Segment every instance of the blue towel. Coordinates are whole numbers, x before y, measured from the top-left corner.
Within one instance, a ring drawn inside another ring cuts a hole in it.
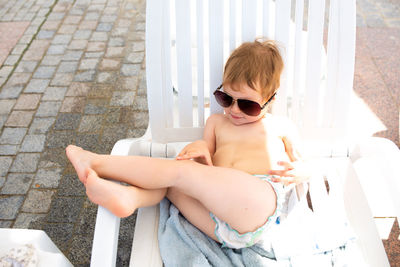
[[[282,223],[275,228],[268,241],[247,248],[237,249],[232,249],[224,247],[207,236],[190,223],[180,214],[178,209],[165,198],[160,204],[160,217],[158,233],[160,252],[165,266],[216,266],[220,267],[229,266],[316,266],[324,267],[329,266],[364,266],[361,255],[354,244],[354,237],[348,234],[343,236],[339,239],[330,237],[323,234],[315,238],[315,219],[312,213],[306,216],[302,215],[304,223],[299,223],[299,218],[285,219],[294,222],[289,224]],[[293,216],[300,212],[293,211]],[[301,228],[293,229],[298,224]],[[304,240],[305,236],[309,240]]]

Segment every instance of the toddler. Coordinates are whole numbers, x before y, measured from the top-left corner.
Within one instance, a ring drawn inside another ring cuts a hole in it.
[[[279,215],[282,203],[281,194],[283,184],[296,183],[307,177],[299,174],[293,166],[298,157],[292,141],[293,128],[286,120],[267,113],[267,109],[277,91],[283,66],[283,62],[278,49],[273,41],[256,41],[243,44],[233,51],[225,66],[222,84],[214,92],[215,99],[224,109],[224,114],[212,114],[206,122],[203,139],[189,144],[179,154],[175,160],[171,160],[137,156],[99,155],[71,145],[66,148],[66,152],[77,173],[79,178],[86,188],[86,193],[91,201],[108,209],[117,216],[122,217],[130,216],[137,208],[158,204],[165,196],[175,205],[186,219],[208,236],[228,247],[239,248],[251,246],[259,241]],[[125,182],[128,186],[115,183],[107,179]]]

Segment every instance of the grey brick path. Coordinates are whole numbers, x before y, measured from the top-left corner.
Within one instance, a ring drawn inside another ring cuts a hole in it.
[[[109,153],[114,143],[121,138],[142,136],[146,128],[148,119],[144,73],[145,0],[0,0],[0,23],[19,23],[28,22],[26,29],[0,65],[0,227],[43,229],[71,261],[76,266],[88,266],[89,262],[97,207],[87,200],[84,189],[66,158],[64,150],[68,144],[73,143],[99,153]],[[400,2],[396,0],[357,0],[357,23],[362,37],[358,34],[358,63],[356,70],[355,89],[362,95],[366,88],[368,72],[360,68],[365,62],[360,59],[361,52],[366,51],[366,43],[375,38],[369,36],[371,30],[378,29],[378,33],[389,31],[391,41],[400,39]],[[118,266],[125,266],[129,258],[135,216],[122,220],[118,254]],[[382,82],[384,93],[398,100],[398,78]],[[397,123],[387,131],[387,136],[399,145],[398,118]],[[379,113],[390,110],[387,105],[376,109],[376,113],[384,122],[386,118],[393,121],[393,116]],[[390,67],[382,79],[394,74]],[[400,262],[394,252],[391,262]],[[371,41],[370,47],[373,51],[375,42]],[[398,246],[399,241],[388,249]]]
[[[0,227],[44,229],[75,266],[87,266],[89,262],[97,207],[87,200],[84,189],[67,160],[64,151],[66,144],[73,143],[101,153],[109,153],[114,143],[121,138],[140,136],[144,133],[148,118],[146,105],[133,105],[146,102],[145,96],[137,91],[145,91],[144,72],[144,22],[145,2],[138,0],[61,0],[44,1],[38,0],[10,1],[0,0],[0,22],[30,21],[29,25],[0,68]],[[134,220],[133,216],[122,221],[122,232],[118,257],[118,265],[125,265],[129,257]],[[142,121],[135,123],[126,118],[136,118]]]

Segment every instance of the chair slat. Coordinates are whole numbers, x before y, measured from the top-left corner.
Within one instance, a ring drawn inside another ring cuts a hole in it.
[[[304,90],[304,80],[301,78],[304,77],[304,67],[305,59],[304,61],[303,28],[304,0],[297,0],[295,8],[295,40],[294,59],[293,82],[293,96],[292,100],[291,113],[290,115],[292,120],[297,123],[299,122],[301,116],[300,115],[301,100],[300,95]]]
[[[307,56],[305,97],[303,119],[304,123],[304,127],[312,127],[318,124],[318,119],[319,109],[318,102],[321,91],[320,89],[321,81],[321,65],[323,46],[322,47],[325,7],[325,1],[315,0],[309,0],[308,25],[307,27],[308,31],[308,43]]]
[[[198,126],[203,128],[205,119],[204,110],[205,106],[204,105],[204,31],[203,27],[204,19],[203,0],[196,0],[197,28],[197,89],[198,95],[197,99],[198,121]]]
[[[173,88],[171,70],[172,67],[171,62],[171,28],[170,30],[171,21],[170,4],[171,6],[170,0],[167,0],[162,3],[165,10],[163,13],[162,22],[162,31],[163,59],[165,63],[164,71],[162,73],[164,86],[163,87],[164,111],[165,117],[166,127],[172,127],[174,118],[173,115],[173,109],[167,107],[173,106]]]
[[[270,39],[274,39],[273,29],[274,23],[273,24],[274,20],[273,14],[274,15],[273,11],[274,11],[273,7],[273,3],[269,0],[263,0],[263,3],[262,10],[263,8],[262,25],[263,23],[262,28],[263,37]]]
[[[176,38],[177,58],[177,71],[178,73],[177,78],[178,82],[177,86],[178,90],[179,120],[179,125],[183,127],[189,127],[193,126],[193,119],[192,82],[191,46],[191,28],[190,11],[190,1],[184,0],[176,0],[175,10],[176,8],[176,30],[177,34]]]
[[[338,4],[339,15],[341,23],[339,23],[339,31],[341,34],[338,56],[340,59],[338,63],[338,82],[334,101],[335,105],[335,117],[334,126],[341,131],[337,133],[343,135],[348,127],[349,102],[350,102],[354,76],[355,55],[356,21],[356,1],[338,0],[339,6]]]
[[[287,66],[288,60],[289,43],[290,25],[291,19],[290,21],[291,0],[283,0],[279,1],[276,1],[276,14],[280,15],[275,17],[275,40],[282,46],[280,50],[283,60]],[[278,95],[277,95],[273,110],[274,114],[286,116],[287,114],[287,102],[288,80],[288,67],[286,66],[282,71],[280,86]]]
[[[209,5],[209,64],[210,94],[210,113],[222,113],[222,108],[217,104],[213,95],[214,90],[220,85],[222,81],[223,69],[224,62],[223,61],[223,16],[223,1],[210,1]]]
[[[237,9],[237,1],[235,0],[230,0],[229,5],[229,51],[231,52],[236,48],[237,28],[237,19],[238,19],[236,15]]]
[[[319,176],[315,176],[310,179],[310,183],[309,190],[312,204],[313,210],[316,213],[320,212],[321,214],[326,209],[328,201],[328,196],[323,177]]]
[[[166,117],[164,112],[166,107],[163,102],[164,101],[160,95],[160,91],[154,90],[156,88],[161,88],[164,92],[165,84],[163,73],[165,70],[165,47],[163,44],[163,36],[158,29],[162,29],[163,19],[164,14],[157,1],[147,1],[147,8],[152,8],[153,12],[147,15],[146,20],[146,40],[152,40],[152,42],[146,42],[146,74],[147,88],[152,88],[153,90],[148,90],[148,105],[155,108],[149,110],[149,115],[152,137],[157,141],[161,142],[165,140],[165,136],[163,134],[163,130],[166,126],[159,122],[165,121]],[[170,1],[163,1],[162,5],[168,5]]]
[[[242,2],[242,42],[250,42],[255,40],[256,34],[257,11],[257,0],[247,0]]]

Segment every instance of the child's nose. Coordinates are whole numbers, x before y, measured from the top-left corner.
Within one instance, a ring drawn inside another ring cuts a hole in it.
[[[236,113],[242,112],[241,111],[238,105],[237,101],[233,101],[235,102],[231,105],[231,110]]]

